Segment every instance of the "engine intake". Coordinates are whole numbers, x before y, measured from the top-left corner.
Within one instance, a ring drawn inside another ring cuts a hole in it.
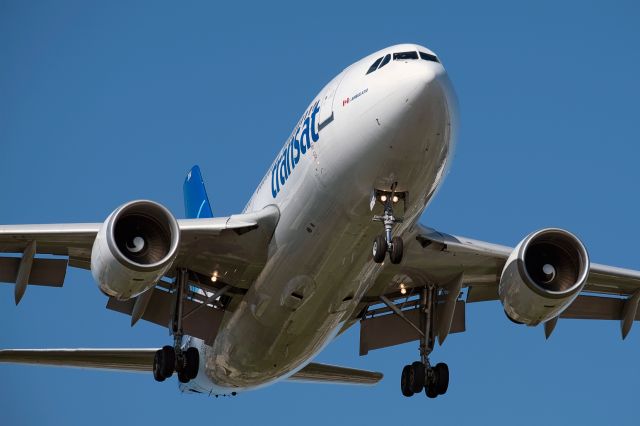
[[[577,237],[565,230],[549,228],[532,233],[519,243],[508,259],[503,270],[498,289],[499,296],[506,313],[513,321],[533,326],[556,317],[573,302],[585,285],[589,270],[589,258],[586,249]]]
[[[111,214],[100,228],[92,249],[91,264],[92,275],[104,293],[122,300],[126,300],[137,296],[153,286],[168,270],[176,257],[179,243],[179,229],[176,219],[165,207],[152,201],[144,200],[137,200],[122,205]]]

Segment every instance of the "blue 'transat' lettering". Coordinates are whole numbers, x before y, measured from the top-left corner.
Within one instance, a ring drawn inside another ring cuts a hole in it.
[[[313,106],[308,109],[302,117],[288,142],[278,156],[271,171],[271,187],[273,199],[275,198],[292,174],[297,164],[310,149],[312,144],[318,142],[320,137],[317,127],[316,117],[320,109],[318,100]]]

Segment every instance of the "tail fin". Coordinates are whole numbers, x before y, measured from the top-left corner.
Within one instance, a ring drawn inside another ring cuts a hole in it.
[[[213,215],[200,170],[199,166],[194,165],[187,175],[183,187],[185,210],[186,218],[211,218]]]

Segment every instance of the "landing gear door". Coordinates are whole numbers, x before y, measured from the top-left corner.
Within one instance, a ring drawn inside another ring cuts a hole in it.
[[[318,131],[321,131],[334,120],[334,100],[337,89],[344,76],[344,72],[334,78],[324,89],[320,96],[319,105],[320,109],[318,113]]]

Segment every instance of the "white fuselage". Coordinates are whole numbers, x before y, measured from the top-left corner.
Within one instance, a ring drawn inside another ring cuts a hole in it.
[[[235,310],[227,313],[214,343],[211,347],[193,339],[191,345],[199,345],[202,355],[199,376],[185,387],[220,394],[260,387],[288,377],[306,365],[341,329],[384,266],[373,262],[371,248],[374,237],[383,231],[381,224],[372,220],[371,200],[374,189],[407,192],[406,202],[400,212],[405,221],[394,228],[394,235],[401,235],[413,227],[444,177],[453,150],[457,103],[443,66],[438,62],[421,59],[392,60],[376,71],[366,74],[375,59],[399,52],[432,52],[421,46],[409,44],[389,47],[352,64],[330,82],[311,103],[244,210],[255,211],[273,203],[280,209],[280,218],[270,246],[268,262]]]

